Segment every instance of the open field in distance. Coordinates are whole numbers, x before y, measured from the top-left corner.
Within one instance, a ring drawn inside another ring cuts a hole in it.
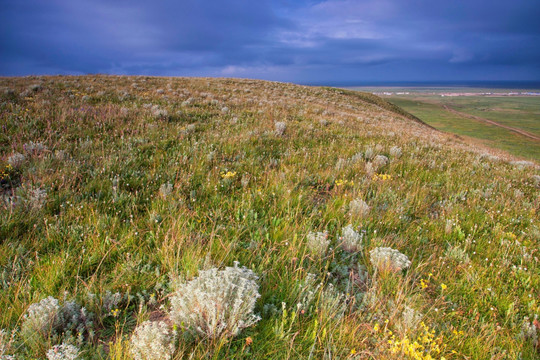
[[[415,87],[407,88],[385,87],[364,87],[355,89],[372,92],[397,105],[429,124],[440,130],[476,139],[489,146],[500,148],[514,155],[538,161],[540,157],[540,91],[535,89],[500,89],[453,87]],[[489,121],[494,122],[502,126],[497,126]]]

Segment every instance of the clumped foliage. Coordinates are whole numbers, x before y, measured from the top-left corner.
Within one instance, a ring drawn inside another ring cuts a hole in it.
[[[136,327],[130,341],[130,345],[131,353],[135,360],[167,360],[171,358],[175,350],[175,334],[164,321],[146,321]]]
[[[374,267],[381,271],[387,271],[397,272],[403,270],[407,268],[412,264],[408,257],[397,250],[387,247],[378,247],[370,251],[370,260]]]
[[[54,346],[48,350],[46,355],[48,360],[74,360],[78,359],[79,353],[79,349],[75,346],[68,344],[64,344]]]
[[[348,252],[354,253],[362,250],[363,248],[362,240],[363,238],[362,234],[354,230],[353,226],[350,224],[345,227],[342,230],[341,242],[340,244],[343,249]]]
[[[83,336],[92,324],[92,315],[74,301],[66,301],[62,304],[54,297],[50,296],[38,302],[30,305],[23,319],[21,327],[20,336],[27,344],[27,345],[36,349],[45,344],[50,340],[54,342],[66,337],[73,336]]]
[[[533,359],[538,356],[539,277],[538,254],[540,231],[538,213],[539,167],[432,129],[376,96],[343,90],[250,80],[92,76],[0,78],[0,326],[3,330],[0,351],[3,358],[45,359],[50,350],[77,347],[79,358],[128,360],[143,356],[182,359],[374,358],[379,359]],[[162,350],[144,353],[153,346]],[[141,353],[132,352],[137,342]]]
[[[239,267],[237,262],[233,267],[226,267],[223,271],[216,268],[200,271],[199,276],[192,280],[179,285],[171,298],[170,318],[177,325],[194,336],[216,339],[225,336],[235,337],[242,329],[252,326],[260,320],[259,316],[254,314],[255,303],[260,296],[258,290],[259,286],[257,282],[258,278],[251,270]]]
[[[349,207],[349,212],[351,216],[356,217],[362,217],[366,216],[369,212],[371,208],[370,207],[364,200],[360,199],[355,199],[350,202]]]
[[[328,232],[310,232],[307,236],[307,246],[310,252],[316,256],[320,256],[324,255],[330,243],[330,239],[328,239]]]

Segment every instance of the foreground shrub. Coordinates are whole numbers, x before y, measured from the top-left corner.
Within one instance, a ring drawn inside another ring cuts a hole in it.
[[[257,275],[244,267],[240,268],[236,261],[234,267],[228,267],[221,271],[216,268],[200,272],[199,277],[180,285],[172,297],[170,315],[172,321],[192,335],[211,338],[218,338],[222,336],[235,336],[243,329],[253,325],[261,319],[253,313],[256,301],[260,296],[258,290]]]
[[[310,252],[317,256],[323,256],[327,249],[330,242],[328,238],[328,232],[310,232],[307,236],[307,246]]]
[[[48,350],[46,355],[48,360],[73,360],[78,359],[79,349],[75,346],[67,344],[60,344],[62,345],[57,345],[52,348]]]
[[[41,336],[47,336],[59,326],[59,316],[61,307],[60,306],[58,300],[50,296],[37,303],[31,304],[24,317],[21,329],[21,338],[29,340],[35,339]]]
[[[369,213],[370,209],[369,205],[363,200],[361,199],[355,199],[350,202],[349,207],[349,212],[351,216],[356,217],[363,217],[367,215]]]
[[[408,257],[397,250],[387,247],[378,247],[370,251],[370,260],[374,267],[381,271],[386,271],[398,272],[409,267],[412,264]]]
[[[9,355],[12,349],[12,347],[14,339],[14,332],[11,333],[11,337],[10,335],[6,330],[2,329],[0,329],[0,359],[3,360],[12,360],[16,358],[13,355]]]
[[[14,153],[8,157],[7,161],[11,166],[15,168],[19,168],[23,164],[26,159],[26,158],[23,154],[19,153]]]
[[[67,337],[76,335],[81,336],[91,328],[92,324],[91,319],[91,315],[87,313],[86,309],[72,301],[66,301],[62,306],[56,298],[50,296],[37,303],[30,305],[23,319],[20,334],[22,338],[30,348],[34,348],[38,347],[49,340],[53,342],[60,342],[61,337]]]
[[[147,321],[136,327],[136,328],[130,342],[130,347],[131,353],[135,360],[167,360],[171,358],[175,350],[175,334],[171,331],[166,323],[162,321],[157,322]]]
[[[362,250],[362,235],[354,230],[353,226],[350,224],[343,228],[342,230],[341,243],[341,247],[346,251],[352,253],[357,252]]]
[[[275,131],[274,131],[277,136],[281,136],[285,133],[287,126],[285,122],[276,122],[275,125]]]

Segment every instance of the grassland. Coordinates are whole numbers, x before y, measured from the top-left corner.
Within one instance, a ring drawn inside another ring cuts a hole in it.
[[[1,192],[0,221],[0,327],[5,330],[0,340],[0,355],[25,359],[44,358],[52,346],[62,343],[78,347],[81,359],[132,359],[134,328],[146,321],[163,321],[174,335],[174,359],[538,359],[538,318],[540,314],[539,221],[540,172],[538,167],[431,129],[380,98],[356,92],[250,80],[84,76],[1,78],[0,125]],[[262,319],[235,336],[191,337],[186,323],[171,323],[171,296],[184,284],[208,269],[230,267],[237,261],[258,275],[258,297],[254,310]],[[373,256],[383,246],[403,253],[412,262],[402,270],[380,265]],[[69,320],[42,305],[37,317],[35,304],[50,296],[71,304]],[[344,228],[350,224],[357,232],[356,246],[344,246]]]
[[[507,151],[511,154],[536,161],[540,160],[540,105],[540,96],[472,96],[442,97],[431,92],[422,91],[413,89],[409,94],[388,96],[385,99],[409,112],[429,124],[440,130],[480,140],[484,144]],[[523,130],[533,135],[536,139],[520,134],[515,131],[488,123],[484,119],[494,121],[501,125]],[[472,90],[468,89],[439,89],[438,91],[468,92],[472,91],[481,92],[494,91],[487,89]],[[404,92],[412,89],[397,89],[397,91]],[[502,93],[506,90],[496,90]]]

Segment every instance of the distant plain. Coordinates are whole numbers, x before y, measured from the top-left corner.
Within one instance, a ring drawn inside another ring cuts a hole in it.
[[[419,118],[436,129],[472,139],[488,146],[503,150],[513,155],[536,161],[540,160],[540,96],[529,96],[525,95],[513,96],[505,95],[512,93],[539,93],[538,89],[505,89],[458,87],[355,87],[351,89],[375,93]],[[493,124],[487,121],[495,122],[500,125]]]

